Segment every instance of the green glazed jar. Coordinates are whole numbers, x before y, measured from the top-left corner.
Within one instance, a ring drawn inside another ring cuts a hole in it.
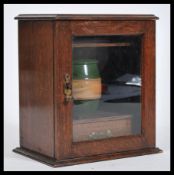
[[[73,62],[73,79],[93,79],[100,78],[100,76],[98,68],[98,61],[94,59],[78,59],[74,61]]]
[[[76,100],[88,100],[99,99],[101,96],[101,80],[98,67],[98,61],[94,59],[78,59],[73,62],[73,83],[72,81],[73,89],[73,98]]]
[[[78,59],[73,61],[73,74],[72,89],[75,108],[76,114],[79,116],[85,116],[82,114],[91,114],[91,113],[96,111],[98,107],[100,98],[101,98],[101,79],[98,67],[98,61],[94,59]]]

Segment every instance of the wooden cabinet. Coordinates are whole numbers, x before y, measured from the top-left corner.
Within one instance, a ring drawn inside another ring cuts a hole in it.
[[[60,15],[50,15],[20,15],[15,18],[18,20],[19,50],[19,69],[20,113],[20,147],[13,150],[14,151],[42,162],[55,167],[95,161],[104,160],[149,154],[162,152],[159,148],[156,148],[155,139],[155,22],[158,17],[151,15]]]

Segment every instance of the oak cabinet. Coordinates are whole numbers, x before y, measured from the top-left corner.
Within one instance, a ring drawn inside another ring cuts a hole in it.
[[[29,15],[17,15],[19,36],[19,89],[20,95],[19,99],[20,103],[20,147],[13,150],[14,151],[47,164],[55,167],[95,161],[104,160],[149,154],[162,152],[156,147],[155,140],[155,22],[158,17],[150,15],[78,15],[62,14]]]

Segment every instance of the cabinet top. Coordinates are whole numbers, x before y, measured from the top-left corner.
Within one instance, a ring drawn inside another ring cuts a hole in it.
[[[19,14],[19,15],[15,17],[15,19],[22,20],[136,20],[155,20],[160,19],[156,16],[151,14]]]

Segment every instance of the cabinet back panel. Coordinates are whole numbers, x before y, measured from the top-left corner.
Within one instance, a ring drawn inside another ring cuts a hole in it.
[[[54,155],[54,144],[53,109],[53,22],[49,21],[20,21],[19,24],[19,72],[20,94],[20,143],[22,147],[53,157]]]

